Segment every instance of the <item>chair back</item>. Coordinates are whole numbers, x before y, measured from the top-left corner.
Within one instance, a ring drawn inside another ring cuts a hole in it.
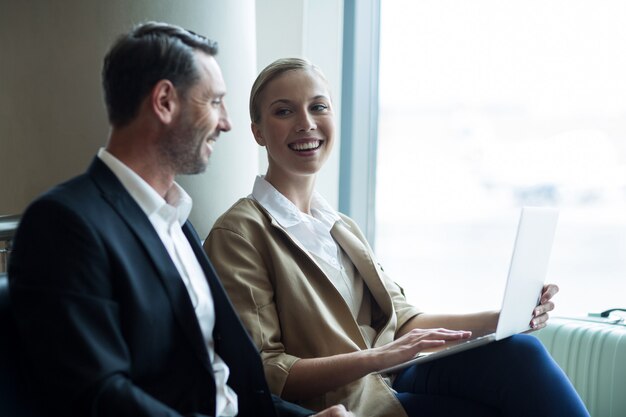
[[[7,274],[3,272],[0,275],[0,417],[34,417],[40,414],[34,412],[36,398],[29,398],[26,392],[30,391],[24,373],[20,371],[23,360],[19,346],[16,326],[10,307],[10,298]]]

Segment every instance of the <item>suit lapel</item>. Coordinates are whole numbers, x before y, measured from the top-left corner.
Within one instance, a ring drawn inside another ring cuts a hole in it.
[[[213,267],[200,244],[200,240],[192,225],[188,221],[183,227],[183,231],[189,242],[204,272],[214,301],[215,325],[213,332],[214,347],[215,351],[228,366],[231,373],[228,383],[230,387],[240,394],[250,390],[253,385],[255,391],[268,391],[263,374],[262,364],[256,347],[242,324]]]
[[[158,272],[158,276],[170,299],[172,309],[179,324],[197,353],[205,365],[210,368],[209,359],[200,328],[190,299],[186,288],[175,265],[157,233],[145,214],[115,176],[102,161],[96,157],[88,172],[102,191],[102,196],[106,199],[136,236],[138,241],[142,244]],[[145,277],[146,281],[151,277]]]
[[[231,303],[214,269],[200,244],[200,240],[192,225],[188,221],[183,227],[183,231],[189,242],[203,270],[211,292],[214,304],[216,318],[215,322],[214,337],[216,345],[216,352],[218,349],[218,345],[222,337],[223,330],[236,330],[235,325],[239,326],[239,320]]]

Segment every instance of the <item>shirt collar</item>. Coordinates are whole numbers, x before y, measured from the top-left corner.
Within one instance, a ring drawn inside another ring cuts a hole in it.
[[[256,177],[252,193],[252,197],[263,206],[282,227],[287,228],[291,227],[303,222],[310,222],[312,218],[319,220],[329,231],[336,222],[341,220],[340,216],[320,194],[314,191],[311,203],[311,210],[312,216],[303,213],[288,199],[283,195],[261,175],[260,175]]]
[[[182,226],[187,220],[192,208],[192,198],[186,193],[184,189],[174,182],[163,198],[144,180],[135,172],[105,149],[101,148],[98,152],[98,157],[107,165],[144,212],[149,218],[154,214],[158,212],[163,213],[163,209],[166,204],[172,207],[176,210],[176,218]]]

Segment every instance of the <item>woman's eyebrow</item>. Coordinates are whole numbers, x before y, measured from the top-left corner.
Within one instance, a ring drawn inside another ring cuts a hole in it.
[[[280,98],[270,103],[270,107],[278,103],[283,103],[288,104],[292,103],[292,100],[287,99],[283,98]],[[322,99],[326,100],[330,100],[327,95],[320,94],[315,96],[314,96],[309,99],[311,101]]]
[[[270,106],[272,106],[278,103],[283,103],[287,104],[291,103],[291,100],[285,99],[278,99],[270,103]]]

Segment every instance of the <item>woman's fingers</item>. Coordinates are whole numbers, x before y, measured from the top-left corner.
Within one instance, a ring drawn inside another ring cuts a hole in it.
[[[453,330],[442,328],[437,329],[414,329],[408,332],[404,337],[408,336],[412,338],[427,339],[455,340],[465,338],[471,336],[471,331]]]
[[[559,287],[555,284],[546,284],[543,289],[540,301],[541,305],[547,302],[559,292]]]
[[[537,317],[547,313],[555,309],[555,304],[551,301],[550,301],[536,307],[533,312],[535,317]]]
[[[391,345],[397,343],[400,349],[408,349],[411,355],[415,355],[422,350],[442,345],[449,341],[459,340],[468,338],[471,336],[471,332],[467,331],[458,331],[446,329],[414,329],[390,344]]]
[[[530,323],[530,327],[534,330],[537,330],[545,327],[549,317],[548,313],[554,309],[555,305],[553,301],[551,301],[552,297],[558,293],[559,289],[558,285],[552,284],[546,284],[543,289],[540,300],[540,304],[534,309],[533,314],[533,318]]]
[[[413,329],[398,339],[388,344],[377,349],[381,360],[379,369],[381,369],[398,364],[412,358],[421,351],[443,345],[447,342],[467,338],[472,334],[468,331],[458,331],[446,329]]]

